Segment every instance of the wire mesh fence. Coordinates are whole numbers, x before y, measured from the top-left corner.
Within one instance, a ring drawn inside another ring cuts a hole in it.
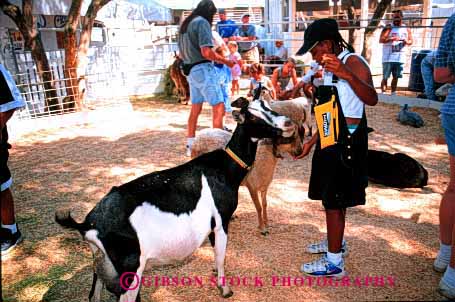
[[[177,30],[174,25],[172,33],[165,42],[142,47],[114,46],[92,47],[87,56],[87,66],[80,78],[70,77],[64,65],[64,50],[46,52],[50,63],[52,78],[51,83],[44,81],[37,71],[30,52],[15,53],[13,60],[9,61],[9,69],[18,71],[13,74],[28,106],[15,115],[20,119],[28,119],[70,112],[80,107],[89,108],[114,105],[125,101],[132,95],[144,95],[159,92],[165,70],[173,60],[174,52],[178,50],[175,40],[175,34]],[[430,50],[436,49],[447,18],[422,18],[407,18],[403,20],[405,27],[410,29],[413,39],[412,45],[406,46],[403,77],[398,79],[398,94],[413,97],[424,92],[424,84],[421,72],[422,61]],[[303,42],[304,30],[312,21],[298,21],[292,22],[268,22],[255,25],[257,29],[257,41],[261,49],[261,62],[268,67],[275,67],[281,65],[266,59],[276,52],[275,41],[282,40],[289,56],[294,55]],[[381,19],[373,35],[372,40],[370,67],[373,75],[375,86],[379,89],[383,74],[382,59],[383,46],[378,42],[381,31],[385,24],[391,23],[391,19]],[[363,35],[368,26],[360,26],[362,20],[338,20],[340,31],[346,41],[350,41],[359,54],[363,47]],[[298,76],[302,76],[311,60],[311,56],[297,57]],[[282,27],[287,26],[288,32],[279,32],[271,30],[276,26]],[[77,103],[77,97],[82,93],[84,103]],[[249,74],[243,74],[247,80]]]
[[[26,103],[26,107],[16,113],[16,119],[30,119],[77,111],[83,109],[94,109],[100,107],[112,106],[127,101],[130,96],[151,94],[162,91],[164,71],[172,60],[177,46],[173,43],[169,43],[142,49],[136,49],[128,47],[110,46],[91,48],[87,57],[87,65],[84,73],[77,76],[75,70],[65,68],[64,50],[46,52],[51,70],[43,72],[50,73],[52,81],[45,81],[43,75],[38,72],[30,52],[15,53],[15,62],[17,73],[13,73],[17,85]],[[81,98],[84,102],[78,102]]]
[[[421,63],[428,53],[437,49],[444,25],[448,17],[425,18],[421,17],[409,17],[403,19],[402,27],[410,30],[413,41],[411,45],[406,45],[404,49],[403,68],[402,74],[398,81],[398,94],[410,97],[415,97],[424,92],[424,84],[421,72]],[[280,61],[268,59],[279,51],[275,45],[276,41],[282,41],[289,56],[293,56],[297,59],[297,74],[302,77],[311,60],[311,55],[295,56],[297,51],[303,43],[305,30],[313,20],[297,21],[290,22],[285,21],[275,22],[268,22],[256,24],[257,41],[259,48],[261,61],[265,66],[269,77],[274,67],[280,66],[285,60]],[[383,51],[386,46],[379,42],[381,33],[387,24],[392,24],[392,19],[378,19],[376,26],[361,26],[363,20],[371,25],[372,19],[365,20],[357,19],[352,20],[344,19],[338,21],[340,32],[344,39],[352,45],[357,53],[361,54],[364,47],[364,37],[365,31],[373,31],[369,48],[370,56],[370,68],[373,76],[375,87],[380,88],[383,77]],[[390,79],[386,93],[390,93]],[[441,86],[436,83],[436,87]]]

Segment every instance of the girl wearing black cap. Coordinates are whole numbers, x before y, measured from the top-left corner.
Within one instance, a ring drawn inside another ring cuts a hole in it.
[[[378,100],[377,94],[374,88],[369,67],[366,61],[358,55],[354,54],[354,50],[340,35],[336,21],[332,19],[320,19],[312,23],[305,32],[303,45],[297,54],[311,52],[313,59],[323,66],[325,75],[332,74],[337,81],[325,81],[323,85],[316,87],[311,83],[305,86],[305,90],[314,90],[320,105],[326,99],[332,99],[337,110],[338,118],[333,131],[335,139],[333,145],[321,146],[321,138],[326,139],[326,128],[320,138],[320,130],[305,144],[302,154],[296,158],[302,158],[309,154],[312,147],[316,145],[312,161],[312,169],[308,194],[310,199],[322,200],[326,212],[327,234],[327,240],[308,246],[307,251],[314,254],[323,254],[321,259],[301,265],[301,271],[309,275],[322,276],[340,277],[345,275],[343,255],[347,253],[347,245],[343,239],[344,235],[346,208],[365,204],[365,189],[368,183],[366,164],[368,146],[367,129],[367,123],[364,105],[375,106]]]

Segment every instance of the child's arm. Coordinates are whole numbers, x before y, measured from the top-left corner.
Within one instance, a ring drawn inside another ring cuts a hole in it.
[[[278,84],[278,68],[276,68],[273,72],[271,81],[271,85],[273,89],[277,92],[281,92],[279,91],[281,90]]]
[[[298,83],[297,74],[295,69],[292,70],[292,75],[291,75],[293,83],[294,88]]]
[[[277,98],[277,94],[275,89],[273,85],[271,80],[270,79],[268,80],[269,84],[268,84],[270,91],[271,89],[271,95],[274,100],[278,99]]]
[[[253,96],[252,95],[253,89],[254,89],[253,84],[250,80],[250,86],[249,91],[247,95],[249,97]]]

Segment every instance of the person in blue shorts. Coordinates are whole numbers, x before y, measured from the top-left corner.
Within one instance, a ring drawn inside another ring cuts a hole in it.
[[[181,26],[179,32],[178,45],[180,53],[184,63],[183,69],[188,81],[190,88],[191,109],[188,121],[186,155],[191,157],[191,146],[194,141],[198,118],[202,110],[203,102],[207,101],[212,107],[212,124],[213,128],[223,128],[223,119],[225,111],[223,93],[218,81],[217,72],[214,65],[214,62],[222,63],[230,67],[234,66],[234,62],[216,53],[212,48],[214,46],[211,28],[212,21],[217,9],[212,0],[202,0],[188,17],[184,21]]]
[[[443,128],[448,149],[450,165],[450,179],[446,190],[443,195],[440,205],[439,217],[440,219],[440,248],[433,265],[435,270],[444,274],[439,283],[439,289],[442,295],[450,299],[455,299],[455,84],[449,91],[444,103],[441,108],[441,123]],[[455,83],[455,13],[448,20],[444,27],[440,40],[434,64],[434,78],[436,82],[445,83]]]

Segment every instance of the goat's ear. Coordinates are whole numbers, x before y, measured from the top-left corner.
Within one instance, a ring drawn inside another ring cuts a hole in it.
[[[244,97],[239,97],[239,98],[232,102],[231,105],[232,107],[239,108],[244,108],[248,107],[249,103],[249,101]]]
[[[232,113],[233,117],[236,122],[240,124],[244,123],[245,119],[244,113],[243,115],[239,110],[233,110]]]

